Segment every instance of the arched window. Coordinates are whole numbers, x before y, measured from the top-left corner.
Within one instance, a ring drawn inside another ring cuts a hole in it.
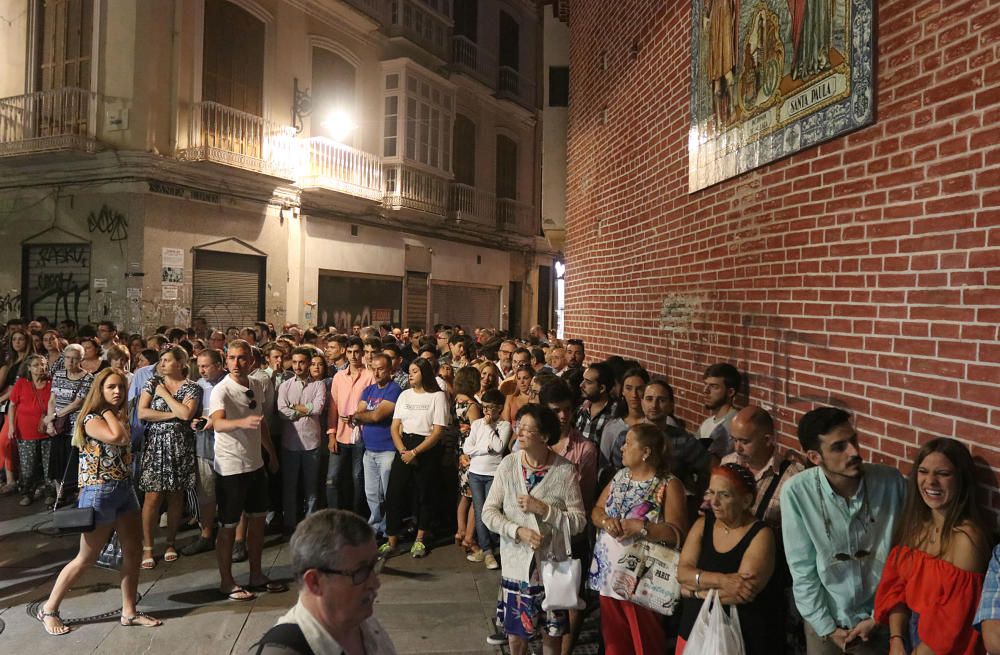
[[[324,48],[312,47],[312,113],[311,134],[332,136],[336,128],[327,121],[333,112],[342,112],[349,116],[353,116],[355,105],[356,83],[356,71],[354,66],[341,56]]]
[[[205,0],[203,76],[202,100],[213,102],[257,116],[263,116],[263,98],[265,31],[265,24],[249,12],[227,0]]]

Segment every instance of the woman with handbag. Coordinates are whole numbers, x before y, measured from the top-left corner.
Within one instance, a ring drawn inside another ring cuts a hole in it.
[[[82,489],[78,505],[79,509],[91,509],[94,527],[81,535],[79,553],[61,571],[47,600],[41,605],[36,616],[50,635],[63,635],[71,630],[61,619],[59,611],[62,600],[75,582],[97,559],[113,530],[117,532],[122,548],[123,556],[120,570],[122,599],[121,626],[157,627],[163,622],[137,611],[136,603],[141,547],[139,506],[130,474],[131,442],[127,411],[127,391],[123,372],[109,368],[98,374],[82,405],[81,418],[74,427],[72,444],[80,450],[79,481]]]
[[[48,434],[52,437],[49,471],[57,490],[57,495],[63,495],[66,488],[76,488],[77,458],[71,444],[71,436],[79,410],[93,381],[93,376],[82,369],[83,348],[77,344],[71,344],[63,350],[63,366],[52,373],[51,394],[45,420]],[[66,469],[70,474],[60,483],[58,476]],[[56,499],[48,498],[45,504],[50,504]]]
[[[145,441],[140,468],[139,487],[144,493],[142,516],[143,544],[142,569],[153,569],[156,564],[153,554],[154,532],[158,524],[163,503],[167,503],[167,526],[166,547],[163,558],[166,563],[179,559],[175,545],[175,537],[181,521],[187,491],[194,489],[196,482],[195,439],[190,423],[198,410],[202,394],[200,387],[188,379],[188,354],[181,346],[173,346],[160,353],[157,376],[150,378],[143,387],[138,402],[138,418],[146,423]]]
[[[18,329],[11,332],[8,339],[8,351],[5,358],[5,363],[0,369],[0,424],[0,465],[4,470],[6,478],[5,484],[0,489],[0,495],[8,495],[17,490],[18,486],[16,478],[17,456],[13,439],[9,435],[9,423],[7,415],[10,397],[16,381],[23,374],[27,357],[34,353],[33,342],[30,336],[26,331]]]
[[[702,653],[716,652],[704,649],[709,637],[716,638],[721,636],[701,634],[707,624],[700,618],[713,611],[732,612],[724,606],[736,606],[738,621],[746,655],[782,655],[785,651],[785,639],[775,637],[783,634],[785,619],[784,605],[785,599],[780,578],[772,575],[775,568],[775,537],[770,527],[755,517],[752,511],[756,492],[755,478],[747,468],[733,462],[713,468],[705,496],[710,510],[694,524],[682,551],[678,575],[684,598],[675,655],[681,655],[690,639],[691,650]],[[705,599],[710,596],[724,607],[702,609]]]
[[[527,652],[529,641],[540,632],[543,640],[543,654],[552,655],[560,651],[562,638],[569,630],[568,610],[562,609],[543,609],[546,595],[538,556],[542,547],[568,540],[560,531],[569,531],[570,535],[582,533],[587,523],[575,465],[552,451],[550,446],[558,442],[561,433],[559,419],[551,409],[535,404],[529,404],[520,408],[515,418],[518,422],[517,439],[520,449],[500,462],[482,512],[482,519],[487,528],[500,535],[501,569],[501,587],[497,610],[497,621],[507,635],[511,655],[522,655]],[[574,595],[578,590],[579,578],[570,592]]]
[[[17,445],[20,465],[20,506],[28,506],[33,501],[39,484],[48,485],[51,440],[45,429],[44,418],[51,394],[51,383],[46,376],[47,364],[45,355],[28,355],[26,362],[26,375],[16,381],[10,398],[9,421],[9,435]]]
[[[621,450],[623,468],[617,472],[601,494],[591,514],[592,521],[599,531],[588,582],[589,587],[600,593],[602,635],[607,655],[663,653],[667,647],[659,613],[630,601],[640,580],[625,570],[617,570],[618,563],[630,553],[640,554],[646,542],[663,544],[675,550],[679,549],[688,526],[685,491],[682,483],[670,474],[671,443],[662,430],[650,423],[640,423],[629,429]],[[666,599],[660,606],[672,607],[672,599]]]

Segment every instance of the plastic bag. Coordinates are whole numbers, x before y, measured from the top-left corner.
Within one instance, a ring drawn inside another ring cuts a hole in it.
[[[727,610],[718,599],[718,591],[713,589],[708,594],[702,605],[686,643],[684,655],[745,655],[745,651],[738,612],[735,606]]]

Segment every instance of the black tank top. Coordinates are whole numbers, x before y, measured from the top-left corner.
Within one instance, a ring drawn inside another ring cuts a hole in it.
[[[785,610],[779,576],[773,573],[766,586],[751,603],[737,605],[742,632],[747,655],[781,655],[785,654],[784,633]],[[738,572],[744,555],[757,534],[768,526],[762,521],[756,521],[738,543],[729,551],[721,553],[716,550],[713,539],[715,516],[709,511],[705,516],[705,521],[701,544],[701,550],[697,565],[700,570],[726,574]],[[680,636],[687,640],[704,602],[702,599],[684,598],[679,629]]]

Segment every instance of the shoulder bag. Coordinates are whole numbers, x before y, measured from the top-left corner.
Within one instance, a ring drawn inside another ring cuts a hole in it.
[[[70,425],[69,416],[73,413],[71,412],[64,415],[56,414],[53,419],[52,422],[53,429],[56,435],[62,435],[69,431]],[[74,398],[78,393],[87,374],[84,372],[84,376],[80,378],[73,393]]]
[[[572,556],[569,521],[563,513],[558,529],[563,534],[565,543],[564,560],[555,560],[551,547],[548,557],[541,562],[541,574],[543,585],[545,591],[542,606],[542,610],[579,610],[585,608],[585,603],[579,598],[582,576],[581,560]]]
[[[53,526],[59,534],[75,534],[91,532],[95,527],[95,514],[93,506],[83,508],[71,506],[59,509],[59,505],[65,485],[68,472],[73,459],[69,456],[63,476],[57,492],[56,500],[53,506]],[[100,468],[100,458],[98,458],[98,472]]]

